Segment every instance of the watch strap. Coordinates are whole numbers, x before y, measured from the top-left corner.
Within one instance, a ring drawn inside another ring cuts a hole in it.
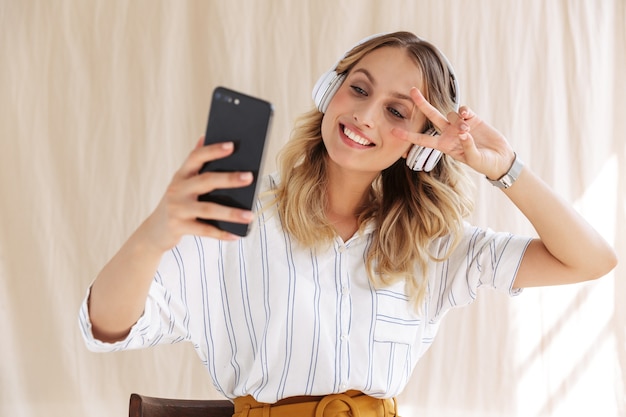
[[[506,189],[512,186],[519,176],[521,172],[524,165],[523,161],[514,152],[514,160],[511,166],[507,172],[503,176],[496,180],[487,179],[490,183],[498,188],[502,189]]]

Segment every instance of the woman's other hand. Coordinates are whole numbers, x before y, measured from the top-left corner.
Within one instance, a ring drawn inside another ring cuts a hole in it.
[[[417,88],[412,88],[410,92],[411,97],[416,106],[437,129],[441,135],[433,136],[427,134],[411,132],[396,128],[391,131],[395,136],[421,146],[437,149],[459,161],[464,163],[491,179],[498,179],[508,171],[514,161],[514,151],[502,134],[479,117],[468,106],[461,106],[458,112],[450,112],[446,117],[429,103]]]

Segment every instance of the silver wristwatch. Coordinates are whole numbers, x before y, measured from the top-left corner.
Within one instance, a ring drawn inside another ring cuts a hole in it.
[[[487,179],[491,184],[501,189],[506,189],[512,186],[517,179],[524,165],[522,160],[514,153],[515,157],[513,163],[507,172],[503,176],[496,180]]]

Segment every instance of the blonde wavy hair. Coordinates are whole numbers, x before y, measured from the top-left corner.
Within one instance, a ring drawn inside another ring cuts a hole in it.
[[[370,280],[377,288],[405,279],[406,290],[417,306],[421,305],[427,289],[426,273],[429,260],[440,261],[446,259],[461,236],[464,218],[474,209],[470,196],[470,183],[466,173],[456,161],[444,155],[438,165],[429,173],[412,171],[407,167],[403,158],[381,172],[369,189],[368,201],[357,214],[359,228],[372,219],[376,226],[366,260]],[[300,116],[289,141],[280,153],[278,162],[281,180],[276,191],[277,209],[285,229],[303,245],[313,247],[327,244],[335,238],[336,232],[326,217],[327,152],[322,140],[321,129],[322,114],[316,109]],[[422,92],[428,101],[444,115],[455,108],[450,94],[452,87],[446,64],[435,47],[409,32],[397,32],[372,39],[353,48],[338,65],[337,73],[349,72],[361,58],[377,48],[386,47],[404,48],[415,61],[423,76],[425,88]],[[428,250],[434,239],[453,234],[455,243],[444,258],[436,258]],[[427,122],[422,131],[431,126]]]

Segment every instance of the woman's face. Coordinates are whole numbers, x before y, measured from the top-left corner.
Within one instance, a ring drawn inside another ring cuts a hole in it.
[[[354,66],[331,101],[323,118],[321,127],[322,137],[332,163],[345,170],[365,172],[376,174],[395,163],[400,157],[406,157],[411,144],[392,135],[390,130],[395,127],[417,131],[425,124],[425,117],[414,105],[409,95],[410,89],[416,87],[422,90],[422,78],[420,70],[404,49],[392,47],[382,47],[367,54]]]

